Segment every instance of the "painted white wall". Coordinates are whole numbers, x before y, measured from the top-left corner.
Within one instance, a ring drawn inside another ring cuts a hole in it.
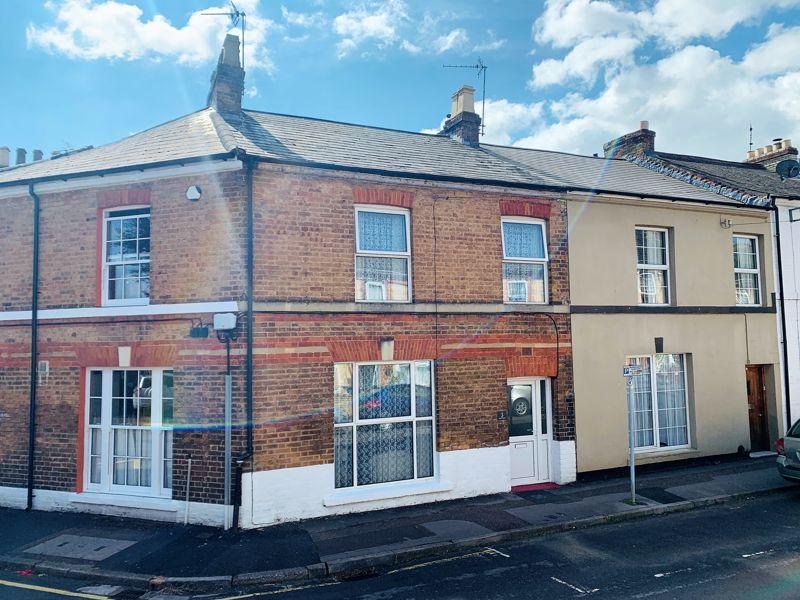
[[[510,491],[510,458],[508,446],[443,452],[437,454],[438,478],[431,483],[414,483],[388,484],[352,490],[334,490],[334,464],[256,472],[243,475],[241,522],[243,527],[257,527],[276,523],[337,514],[367,511],[504,492]]]
[[[95,514],[180,523],[184,521],[186,509],[186,503],[178,500],[107,494],[65,492],[48,490],[35,490],[33,506],[34,510],[65,512],[85,512]],[[222,527],[226,508],[222,505],[193,502],[189,502],[189,523]],[[27,488],[5,487],[0,486],[0,507],[22,509],[26,508]]]
[[[778,201],[778,224],[780,228],[784,294],[784,302],[786,317],[786,338],[788,365],[782,365],[783,369],[788,369],[789,383],[790,409],[792,421],[796,421],[800,416],[800,221],[790,223],[790,208],[800,208],[800,201]],[[792,423],[787,423],[786,428],[790,427]]]
[[[560,485],[576,482],[576,446],[575,441],[552,441],[550,446],[551,450],[551,457],[552,481]]]

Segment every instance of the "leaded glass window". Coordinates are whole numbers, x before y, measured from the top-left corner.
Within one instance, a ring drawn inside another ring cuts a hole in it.
[[[342,488],[434,477],[435,413],[432,362],[428,361],[359,364],[339,363],[334,365],[334,455],[335,487]]]

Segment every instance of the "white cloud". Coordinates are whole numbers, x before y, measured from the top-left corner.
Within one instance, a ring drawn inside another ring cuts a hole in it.
[[[527,104],[511,102],[505,99],[487,99],[485,105],[485,135],[481,137],[481,142],[489,144],[509,145],[540,122],[543,112],[543,103],[541,102]],[[443,119],[438,128],[423,129],[422,133],[435,134],[442,130],[445,120]],[[480,100],[476,100],[476,110],[479,114],[484,111]]]
[[[751,22],[773,9],[800,5],[800,0],[668,0],[656,0],[638,11],[628,10],[621,0],[548,0],[543,13],[534,23],[534,39],[541,44],[548,44],[556,49],[571,48],[566,56],[559,59],[547,58],[534,66],[530,84],[535,87],[566,83],[573,79],[593,84],[599,72],[607,67],[613,70],[633,61],[635,49],[646,41],[653,41],[658,47],[674,49],[699,38],[718,39],[724,37],[737,25]]]
[[[485,41],[475,45],[473,48],[473,52],[486,52],[498,50],[506,45],[507,41],[506,39],[501,39],[497,38],[496,32],[491,29],[487,30],[488,39]]]
[[[342,38],[337,45],[337,57],[343,58],[364,42],[369,41],[375,42],[381,48],[394,44],[399,38],[398,29],[402,23],[408,19],[407,8],[403,0],[389,0],[385,2],[365,4],[335,17],[333,21],[333,31]]]
[[[400,45],[401,49],[405,50],[411,54],[419,54],[423,52],[423,48],[414,44],[407,40],[403,40]]]
[[[660,150],[701,154],[736,160],[743,159],[747,146],[747,127],[752,122],[758,145],[778,136],[800,139],[800,99],[796,91],[800,82],[800,65],[787,65],[779,70],[760,56],[764,46],[759,44],[752,47],[739,62],[705,45],[693,45],[682,48],[653,63],[632,66],[610,77],[604,89],[594,98],[574,92],[548,104],[550,123],[535,129],[528,135],[516,141],[517,145],[586,153],[601,151],[603,142],[635,129],[639,120],[647,119],[658,133],[656,145]],[[780,32],[783,44],[800,44],[800,28]]]
[[[621,66],[633,62],[634,51],[642,43],[635,38],[627,37],[596,37],[581,41],[562,59],[546,59],[533,66],[532,72],[531,87],[536,88],[562,83],[576,79],[590,84],[594,83],[602,65],[612,64]]]
[[[283,18],[288,24],[304,28],[312,28],[322,26],[325,22],[325,17],[321,12],[311,13],[292,12],[283,5],[281,5],[281,13]]]
[[[457,28],[444,35],[440,36],[433,41],[433,48],[438,55],[452,50],[457,50],[463,47],[469,40],[466,30],[462,28]]]
[[[143,12],[139,7],[114,0],[99,1],[89,0],[56,0],[45,5],[55,13],[55,23],[50,25],[29,24],[26,31],[29,46],[39,46],[52,53],[62,54],[71,58],[87,60],[107,59],[134,60],[144,58],[176,60],[180,63],[194,65],[215,59],[220,51],[222,40],[229,27],[228,19],[201,15],[207,11],[227,11],[228,6],[210,7],[192,13],[184,26],[175,26],[160,14],[148,20],[143,18]],[[275,23],[258,15],[258,0],[247,0],[240,5],[248,14],[247,51],[246,60],[249,67],[272,70],[274,66],[265,45],[267,34]]]

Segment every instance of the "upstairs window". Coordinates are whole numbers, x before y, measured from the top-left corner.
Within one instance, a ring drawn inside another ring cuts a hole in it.
[[[652,305],[666,305],[670,303],[670,295],[669,282],[670,278],[669,265],[668,231],[664,229],[646,228],[636,228],[636,241],[639,296],[639,304]]]
[[[387,208],[357,207],[356,215],[355,299],[360,302],[409,302],[411,298],[409,214],[407,210]]]
[[[503,266],[503,299],[505,303],[526,303],[543,304],[548,302],[547,296],[548,264],[545,224],[542,220],[518,218],[503,218],[502,224]]]
[[[104,219],[103,252],[103,297],[105,305],[148,304],[150,294],[150,207],[125,209],[106,211]]]
[[[736,305],[746,305],[757,306],[761,304],[760,281],[760,270],[757,238],[753,236],[735,235],[733,239],[733,250]]]

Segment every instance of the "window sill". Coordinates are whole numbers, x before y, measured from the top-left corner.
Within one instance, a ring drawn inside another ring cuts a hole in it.
[[[454,488],[454,484],[448,481],[432,480],[433,481],[401,483],[378,487],[372,486],[338,490],[323,498],[323,505],[327,507],[333,507],[359,503],[418,495],[430,494],[450,491]]]
[[[635,451],[635,456],[640,457],[644,459],[652,457],[653,459],[657,459],[661,457],[667,457],[675,455],[694,454],[698,452],[698,450],[690,446],[684,446],[686,447],[664,448],[666,449],[659,448],[647,449]]]
[[[114,301],[104,300],[100,308],[109,307],[119,307],[134,306],[136,307],[147,306],[150,304],[149,299],[145,299],[141,300],[119,301]]]
[[[135,496],[124,494],[97,492],[70,493],[69,501],[74,504],[81,504],[102,505],[127,508],[139,508],[149,510],[155,510],[176,513],[178,509],[174,506],[172,498],[163,497],[143,496]]]

